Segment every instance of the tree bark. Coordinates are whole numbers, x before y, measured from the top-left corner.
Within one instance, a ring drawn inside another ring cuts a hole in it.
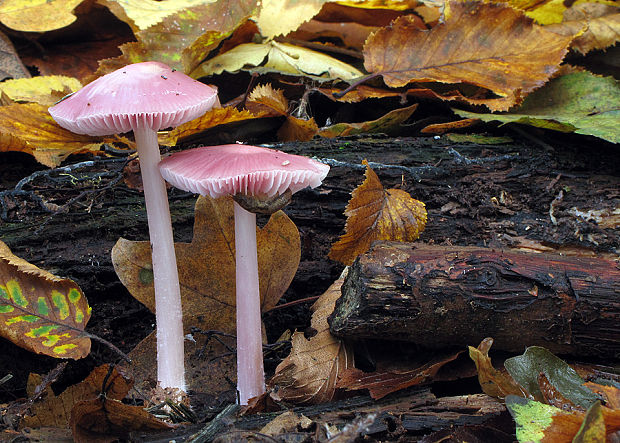
[[[555,353],[616,358],[620,357],[620,267],[616,261],[608,259],[519,252],[508,250],[472,247],[444,247],[419,244],[385,242],[375,244],[370,252],[358,258],[351,268],[342,288],[342,294],[330,319],[331,333],[344,338],[369,338],[407,341],[433,348],[470,345],[477,346],[484,337],[493,337],[495,349],[520,352],[527,346],[540,345]]]

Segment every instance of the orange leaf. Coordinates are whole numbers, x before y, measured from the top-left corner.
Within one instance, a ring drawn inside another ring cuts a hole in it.
[[[357,256],[367,251],[373,241],[380,240],[389,240],[407,242],[417,239],[424,229],[427,219],[427,214],[424,203],[414,199],[405,191],[397,189],[384,189],[377,175],[364,159],[366,167],[366,179],[359,187],[355,189],[345,211],[347,218],[345,233],[332,247],[328,256],[349,266]]]
[[[34,156],[37,161],[47,166],[52,167],[58,166],[68,155],[99,151],[104,140],[101,138],[75,134],[57,125],[47,111],[47,107],[36,103],[27,104],[17,104],[0,107],[0,152],[9,151],[24,152]]]
[[[493,342],[493,338],[485,338],[477,348],[469,347],[469,353],[470,357],[475,363],[478,373],[478,377],[480,385],[484,393],[490,396],[498,398],[503,398],[511,394],[525,396],[524,390],[519,386],[505,369],[501,371],[494,368],[488,355],[488,352]]]
[[[275,89],[269,84],[263,84],[254,88],[248,96],[246,107],[249,111],[255,113],[264,112],[271,115],[280,116],[286,115],[288,112],[288,101],[285,97],[281,89]]]
[[[536,25],[522,13],[504,4],[450,1],[446,5],[446,21],[428,31],[419,30],[412,16],[399,17],[389,26],[381,29],[370,36],[364,46],[365,66],[369,72],[381,74],[386,84],[391,87],[401,87],[412,81],[451,83],[466,83],[485,88],[496,94],[500,98],[468,99],[470,103],[484,104],[493,110],[506,110],[519,102],[523,96],[544,84],[558,68],[567,51],[572,36],[561,36]]]

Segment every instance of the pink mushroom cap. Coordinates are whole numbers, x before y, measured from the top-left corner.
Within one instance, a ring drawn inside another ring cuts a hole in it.
[[[180,189],[216,198],[226,195],[241,194],[270,197],[284,193],[289,188],[292,194],[306,187],[318,187],[329,172],[329,166],[306,157],[285,153],[274,149],[238,144],[196,148],[173,154],[160,162],[160,171],[165,180]]]
[[[59,125],[75,133],[100,136],[131,131],[137,127],[146,127],[156,131],[164,128],[177,126],[200,116],[213,107],[217,99],[217,90],[163,64],[158,62],[143,62],[126,66],[95,80],[49,109],[49,113]]]

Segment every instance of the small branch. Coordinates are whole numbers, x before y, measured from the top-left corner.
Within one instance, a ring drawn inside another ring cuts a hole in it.
[[[362,84],[381,75],[380,73],[375,73],[360,78],[353,83],[348,87],[340,92],[334,93],[332,94],[336,98],[341,98],[349,92],[357,87]]]

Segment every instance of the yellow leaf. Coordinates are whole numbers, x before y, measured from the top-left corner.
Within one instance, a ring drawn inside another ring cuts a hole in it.
[[[216,126],[239,122],[269,116],[267,113],[261,112],[255,114],[246,110],[240,111],[233,107],[228,107],[224,108],[218,108],[210,110],[200,117],[181,125],[169,132],[158,135],[159,143],[164,145],[173,146],[182,141],[186,142],[193,136]]]
[[[82,291],[73,281],[57,277],[39,268],[12,254],[10,250],[4,243],[0,242],[0,335],[25,349],[57,358],[70,358],[77,359],[85,357],[90,351],[90,339],[81,335],[91,315],[91,309]]]
[[[17,31],[32,32],[44,32],[62,28],[69,25],[75,21],[77,17],[71,13],[83,0],[3,0],[0,4],[0,22],[6,26]]]
[[[256,18],[257,24],[263,36],[270,39],[297,29],[301,24],[315,16],[320,10],[323,4],[330,0],[262,0],[262,6]]]
[[[582,3],[599,3],[617,7],[617,3],[612,0],[578,0],[574,2],[565,2],[562,0],[549,0],[551,1],[546,1],[534,8],[527,8],[527,15],[533,19],[538,23],[542,25],[546,25],[560,23],[563,21],[563,15],[569,6],[575,6]]]
[[[254,88],[248,96],[246,106],[249,110],[256,113],[258,111],[268,111],[272,114],[277,115],[286,115],[288,112],[288,101],[284,96],[282,89],[275,89],[269,84],[263,84]]]
[[[129,24],[132,28],[134,32],[146,29],[160,22],[166,17],[176,13],[181,12],[191,7],[201,6],[199,5],[214,3],[214,0],[169,0],[165,1],[149,0],[98,0],[98,2],[106,6],[121,20]]]
[[[287,74],[308,76],[323,80],[337,79],[350,80],[362,76],[362,73],[353,67],[334,58],[318,52],[288,44],[271,41],[263,44],[251,43],[242,44],[201,64],[191,75],[195,78],[228,72],[235,72],[243,69],[252,71],[267,72],[278,72]]]
[[[104,139],[101,138],[75,134],[57,125],[47,111],[47,107],[36,103],[16,104],[0,107],[0,152],[17,151],[24,152],[34,156],[37,161],[47,166],[52,167],[58,166],[66,157],[73,154],[99,151]]]
[[[364,52],[366,70],[381,75],[389,87],[402,87],[413,81],[421,82],[464,83],[485,88],[500,97],[467,99],[470,103],[487,105],[491,110],[506,110],[520,101],[525,95],[546,83],[559,66],[566,53],[572,37],[561,36],[536,25],[522,13],[504,4],[492,4],[450,1],[446,5],[446,20],[429,31],[419,29],[410,16],[404,16],[397,19],[389,26],[381,29],[370,36],[366,42]]]
[[[14,101],[33,102],[48,106],[52,105],[56,102],[63,96],[76,91],[82,88],[82,84],[75,78],[57,75],[50,76],[38,76],[38,77],[9,80],[0,83],[0,90]]]
[[[406,192],[398,189],[384,189],[377,175],[364,159],[366,167],[366,179],[359,187],[355,189],[345,211],[347,218],[345,233],[332,247],[328,256],[347,265],[351,265],[357,256],[367,251],[373,241],[380,240],[387,240],[409,242],[417,239],[424,229],[427,219],[427,214],[424,203],[414,199]]]
[[[351,349],[342,341],[333,337],[330,333],[327,319],[334,309],[336,301],[341,296],[341,287],[345,277],[341,275],[314,304],[311,308],[312,312],[311,327],[318,332],[308,340],[302,332],[294,332],[292,339],[292,348],[290,354],[277,366],[275,374],[269,382],[269,386],[273,390],[272,397],[296,404],[316,404],[330,401],[334,396],[339,374],[344,370],[353,367],[353,354]]]

